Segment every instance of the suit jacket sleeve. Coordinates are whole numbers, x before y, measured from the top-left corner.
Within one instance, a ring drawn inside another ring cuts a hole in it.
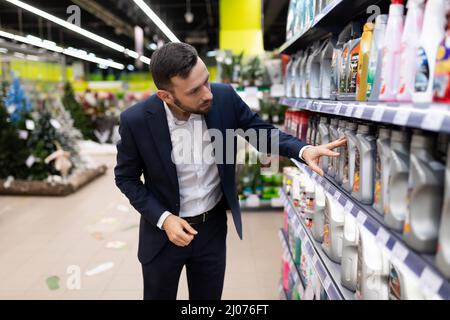
[[[253,112],[234,90],[230,87],[233,92],[234,106],[235,108],[238,127],[244,130],[253,129],[258,130],[262,129],[267,130],[271,130],[271,134],[267,134],[267,144],[269,153],[271,153],[271,140],[275,135],[278,136],[279,142],[279,155],[297,160],[303,162],[303,160],[299,158],[300,151],[306,144],[302,141],[292,136],[281,131],[272,125],[262,120],[257,113]],[[260,150],[261,142],[258,135],[258,145],[254,147],[261,151],[266,151],[264,150]]]
[[[120,120],[119,132],[122,139],[117,144],[117,164],[114,170],[115,176],[115,181],[117,186],[125,196],[129,199],[130,203],[147,221],[156,226],[161,215],[167,210],[154,195],[151,191],[147,189],[140,179],[143,171],[144,166],[126,119],[122,113]]]

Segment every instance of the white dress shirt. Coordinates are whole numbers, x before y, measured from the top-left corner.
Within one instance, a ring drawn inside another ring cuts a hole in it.
[[[198,215],[210,210],[220,201],[222,194],[218,169],[211,152],[206,152],[212,149],[211,139],[208,133],[208,129],[205,121],[202,115],[192,114],[187,121],[178,120],[172,113],[165,102],[164,104],[172,145],[172,160],[175,163],[177,172],[180,197],[180,217],[190,217]],[[165,220],[171,213],[167,211],[161,215],[157,225],[161,229]],[[212,156],[202,157],[204,153]]]

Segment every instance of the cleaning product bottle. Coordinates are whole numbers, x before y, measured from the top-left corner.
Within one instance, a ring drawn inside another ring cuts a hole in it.
[[[378,131],[377,146],[375,169],[375,182],[374,199],[374,203],[373,207],[379,214],[384,216],[385,213],[384,209],[387,204],[388,194],[389,171],[390,161],[391,156],[390,153],[390,147],[391,131],[389,128],[381,126]]]
[[[360,124],[356,133],[357,142],[355,152],[355,162],[353,184],[352,195],[360,202],[364,204],[372,205],[373,200],[375,177],[375,164],[376,142],[376,138],[371,134],[371,130],[369,126],[365,124]]]
[[[329,119],[326,117],[320,117],[320,123],[318,127],[318,133],[319,131],[317,145],[328,144],[330,141],[329,123]],[[320,159],[319,163],[319,167],[326,173],[328,172],[328,164],[330,161],[329,157],[323,156]]]
[[[392,0],[389,11],[389,16],[387,25],[384,50],[383,55],[383,60],[380,95],[379,98],[383,101],[395,101],[399,87],[399,79],[400,75],[399,72],[401,48],[401,39],[403,31],[404,17],[403,19],[404,11],[404,0]]]
[[[336,41],[331,38],[329,38],[325,43],[324,47],[321,53],[320,72],[320,99],[330,99],[332,90],[332,82],[333,78],[332,77],[333,71],[332,66],[333,54],[335,49],[335,45]]]
[[[337,152],[340,154],[336,159],[335,174],[335,181],[340,185],[342,185],[344,176],[344,171],[346,160],[348,156],[346,154],[348,151],[348,142],[347,145],[339,147]],[[347,121],[343,119],[338,120],[338,127],[337,132],[339,137],[341,137],[345,136],[345,133],[347,125]]]
[[[410,170],[408,184],[408,194],[407,201],[408,205],[403,232],[403,236],[406,243],[412,248],[423,253],[435,253],[436,248],[442,209],[445,166],[436,160],[433,154],[435,140],[433,135],[422,133],[417,129],[412,138],[411,147]]]
[[[382,250],[378,246],[374,237],[364,230],[359,230],[357,277],[357,285],[355,297],[360,300],[388,300],[388,284],[389,262],[383,254]]]
[[[359,230],[357,226],[357,222],[355,218],[349,213],[345,213],[344,233],[344,237],[342,253],[341,272],[341,284],[345,287],[351,291],[355,292],[356,288],[357,276],[358,254]]]
[[[368,76],[367,81],[367,99],[370,101],[377,101],[379,98],[379,94],[381,86],[381,76],[382,68],[384,43],[388,17],[387,15],[380,15],[376,18],[369,60]]]
[[[347,95],[346,96],[346,100],[355,100],[356,98],[357,85],[358,71],[358,67],[360,59],[360,51],[361,37],[356,39],[352,40],[349,46],[349,62],[348,70],[346,91]]]
[[[358,69],[358,73],[356,83],[356,92],[358,101],[366,101],[367,89],[367,83],[369,62],[370,52],[374,27],[374,23],[366,23],[364,26],[364,31],[361,38],[359,58]]]
[[[324,226],[323,239],[322,248],[329,258],[333,261],[337,263],[341,263],[342,253],[343,236],[344,218],[344,208],[339,204],[336,201],[333,197],[326,193],[326,202]]]
[[[314,239],[322,244],[323,240],[324,224],[325,216],[324,218],[326,204],[325,199],[326,197],[324,191],[321,187],[316,187],[315,192],[315,204],[311,231]]]
[[[448,15],[447,20],[447,29],[445,37],[440,46],[438,50],[436,65],[435,69],[434,84],[433,88],[434,94],[434,101],[437,102],[450,103],[450,15]]]
[[[415,91],[413,95],[413,102],[420,103],[431,102],[433,95],[433,85],[434,81],[433,77],[435,72],[436,59],[439,46],[445,36],[445,27],[447,23],[446,17],[448,10],[448,0],[434,0],[432,1],[427,1],[425,9],[424,19],[419,48],[417,54],[418,65],[416,70]]]
[[[348,121],[347,126],[345,132],[345,136],[347,139],[347,149],[344,153],[343,165],[342,186],[347,192],[352,192],[354,183],[355,164],[357,144],[358,144],[358,139],[356,133],[358,126],[357,122]]]
[[[442,216],[440,228],[436,259],[436,264],[438,268],[441,272],[446,278],[450,279],[450,143],[448,146],[447,160],[447,164],[445,176],[445,191],[444,204],[442,212]]]
[[[332,118],[331,117],[329,130],[330,134],[330,141],[335,141],[339,139],[338,126],[338,118]],[[331,157],[328,162],[328,173],[331,177],[335,177],[336,175],[336,171],[337,165],[336,165],[338,157]]]
[[[409,0],[407,4],[408,11],[405,23],[401,44],[400,73],[400,80],[399,91],[397,97],[397,101],[411,101],[415,86],[416,63],[417,51],[419,44],[420,35],[422,30],[423,24],[424,9],[425,5],[425,0]]]
[[[389,175],[387,199],[384,210],[385,211],[384,220],[385,223],[388,227],[397,231],[402,231],[407,209],[407,204],[405,200],[408,192],[408,180],[410,161],[410,136],[408,132],[399,130],[392,130],[391,135],[391,147],[390,158]]]

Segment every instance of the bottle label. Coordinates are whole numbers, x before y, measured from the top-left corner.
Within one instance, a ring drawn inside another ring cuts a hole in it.
[[[429,60],[425,51],[421,46],[418,50],[417,59],[417,68],[415,80],[415,91],[418,92],[426,92],[427,90],[430,78]]]
[[[345,47],[342,53],[341,60],[340,72],[339,85],[339,91],[340,93],[344,93],[346,92],[346,88],[347,80],[346,76],[348,57],[348,47]]]
[[[345,184],[349,182],[349,152],[348,147],[346,148],[344,148],[343,159],[342,158],[343,164],[343,179],[342,183]]]
[[[402,295],[401,292],[401,285],[399,276],[397,271],[393,265],[391,263],[390,267],[390,271],[388,280],[389,288],[389,300],[400,300]]]
[[[442,102],[450,102],[450,33],[448,33],[446,37],[439,47],[437,56],[437,60],[435,70],[435,75],[433,88],[435,100]]]
[[[411,232],[411,227],[410,223],[411,217],[411,204],[413,188],[413,179],[411,173],[410,174],[408,182],[408,189],[406,203],[407,208],[406,212],[404,225],[403,232],[405,234],[407,234]]]
[[[360,190],[360,171],[361,167],[360,158],[360,153],[358,148],[355,148],[355,169],[353,179],[353,192],[358,193]]]
[[[323,242],[326,247],[329,248],[330,244],[330,214],[329,209],[330,211],[329,204],[327,201],[324,212],[324,223],[323,238]]]
[[[376,158],[375,171],[375,187],[374,198],[374,202],[376,205],[380,205],[381,203],[382,192],[383,192],[382,188],[381,169],[382,171],[381,165],[381,161],[380,152],[377,152]]]
[[[360,55],[359,53],[360,47],[359,43],[351,52],[350,61],[349,73],[348,82],[347,92],[350,93],[356,93],[357,86],[358,72],[358,67]]]

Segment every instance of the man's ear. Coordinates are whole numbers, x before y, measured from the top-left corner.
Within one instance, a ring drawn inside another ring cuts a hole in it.
[[[172,99],[172,95],[168,91],[164,90],[158,90],[156,94],[161,100],[169,104],[172,103],[173,97]]]

